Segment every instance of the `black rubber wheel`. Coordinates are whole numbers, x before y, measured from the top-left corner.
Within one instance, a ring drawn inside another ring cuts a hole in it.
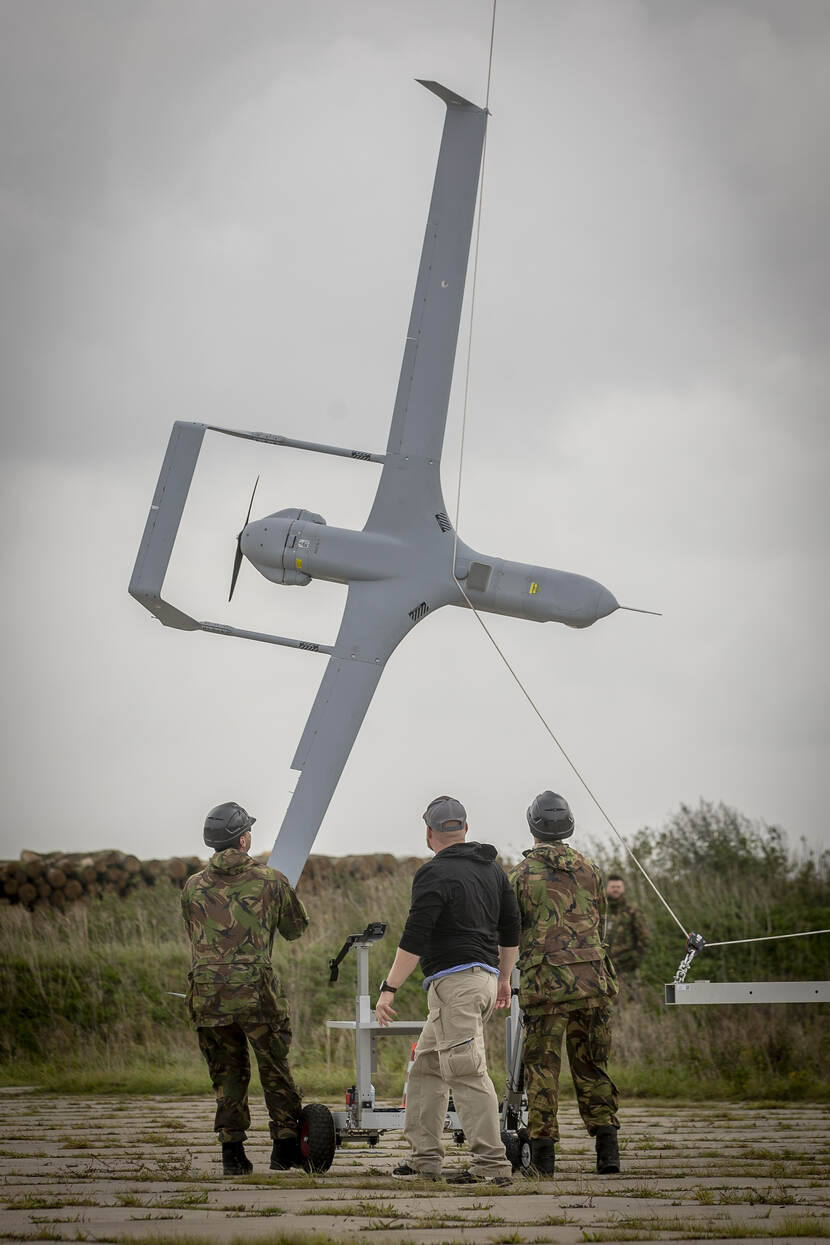
[[[517,1171],[521,1166],[522,1149],[518,1133],[512,1130],[507,1131],[502,1131],[500,1135],[505,1148],[507,1160],[510,1162],[512,1170]]]
[[[334,1159],[337,1141],[334,1119],[329,1109],[325,1105],[312,1103],[303,1107],[300,1114],[298,1135],[300,1155],[300,1166],[305,1170],[315,1172],[323,1172],[329,1169]]]
[[[378,1145],[379,1139],[379,1135],[373,1134],[368,1136],[367,1140],[369,1147],[374,1147]]]
[[[526,1172],[532,1165],[532,1154],[529,1134],[526,1128],[520,1128],[517,1133],[519,1145],[519,1168],[522,1172]]]
[[[454,1131],[453,1136],[455,1143],[459,1146],[463,1145],[465,1140],[465,1136],[464,1131],[459,1129]]]

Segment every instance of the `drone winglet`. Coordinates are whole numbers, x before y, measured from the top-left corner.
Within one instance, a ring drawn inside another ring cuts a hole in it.
[[[171,555],[206,431],[210,430],[234,436],[325,453],[351,457],[363,461],[383,462],[385,457],[308,442],[300,442],[273,434],[250,433],[186,421],[176,421],[173,426],[128,589],[129,593],[164,625],[183,630],[197,630],[326,654],[334,652],[331,646],[309,641],[235,628],[225,624],[197,620],[169,603],[161,595]]]
[[[429,516],[445,511],[440,482],[440,464],[454,365],[487,120],[486,112],[435,83],[423,84],[448,103],[386,452],[387,457],[365,531],[411,531],[414,525],[434,522]]]
[[[198,621],[171,605],[161,597],[161,593],[169,562],[205,433],[205,424],[176,421],[173,426],[129,586],[129,593],[165,625],[184,630],[197,630],[201,627]]]
[[[450,89],[433,80],[415,79],[418,83],[442,99],[448,106],[472,109],[476,111],[483,111],[479,107]]]

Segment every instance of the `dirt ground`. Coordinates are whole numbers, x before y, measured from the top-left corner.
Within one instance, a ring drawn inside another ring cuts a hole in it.
[[[622,1110],[622,1173],[608,1178],[595,1174],[593,1148],[570,1101],[561,1108],[562,1137],[553,1181],[518,1176],[512,1188],[439,1186],[392,1179],[391,1169],[406,1152],[400,1134],[387,1134],[375,1149],[353,1141],[338,1150],[332,1169],[321,1176],[268,1172],[270,1145],[263,1106],[253,1102],[254,1121],[247,1147],[256,1169],[250,1178],[222,1179],[209,1099],[64,1097],[56,1101],[26,1090],[0,1091],[0,1240],[207,1242],[331,1242],[508,1243],[743,1238],[780,1241],[830,1238],[830,1114],[825,1107],[633,1102]],[[464,1165],[465,1152],[449,1140],[446,1171]]]

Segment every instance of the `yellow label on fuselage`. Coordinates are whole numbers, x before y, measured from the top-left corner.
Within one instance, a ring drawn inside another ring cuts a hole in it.
[[[297,557],[299,558],[296,558],[296,569],[301,570],[302,568],[303,563],[302,562],[302,558]]]
[[[538,592],[539,588],[539,584],[537,582],[533,582],[530,584],[529,593],[530,595],[534,595]]]

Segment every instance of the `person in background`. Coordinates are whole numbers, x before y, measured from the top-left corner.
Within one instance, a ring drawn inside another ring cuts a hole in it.
[[[590,1135],[596,1138],[597,1172],[619,1172],[617,1089],[607,1072],[610,1043],[612,1001],[618,993],[618,982],[601,937],[606,900],[598,867],[563,841],[574,833],[574,820],[565,798],[547,790],[535,798],[526,813],[534,844],[510,873],[521,915],[519,1000],[524,1020],[523,1076],[527,1097],[532,1166],[543,1177],[555,1174],[555,1150],[559,1135],[557,1115],[562,1043],[564,1036],[580,1113]]]
[[[213,808],[206,818],[203,834],[205,844],[215,850],[206,868],[186,881],[181,898],[183,916],[192,947],[192,965],[188,978],[187,1002],[216,1095],[215,1129],[222,1144],[223,1174],[231,1176],[249,1174],[253,1169],[243,1147],[250,1121],[248,1090],[250,1075],[249,1042],[256,1057],[270,1122],[272,1145],[270,1168],[279,1171],[299,1164],[298,1127],[301,1101],[287,1064],[291,1033],[287,1004],[270,960],[276,934],[291,941],[301,936],[308,924],[306,909],[283,874],[250,858],[251,828],[256,820],[234,801]]]
[[[396,1176],[440,1179],[445,1150],[441,1138],[451,1087],[456,1110],[472,1155],[471,1167],[447,1178],[450,1184],[474,1184],[483,1180],[500,1186],[512,1183],[511,1167],[501,1138],[498,1100],[486,1066],[484,1025],[496,1008],[510,1006],[510,977],[518,951],[519,918],[515,897],[491,845],[465,841],[468,829],[465,807],[453,797],[439,796],[430,803],[424,814],[427,845],[435,857],[420,867],[413,880],[410,910],[392,966],[381,986],[375,1010],[379,1024],[388,1025],[394,1015],[394,995],[420,961],[428,996],[428,1016],[416,1047],[407,1090],[404,1135],[412,1150],[411,1157],[393,1169]]]
[[[626,899],[624,879],[616,874],[611,874],[608,878],[606,889],[607,909],[606,941],[611,958],[618,973],[626,977],[636,975],[647,951],[651,938],[649,926],[641,910]]]

